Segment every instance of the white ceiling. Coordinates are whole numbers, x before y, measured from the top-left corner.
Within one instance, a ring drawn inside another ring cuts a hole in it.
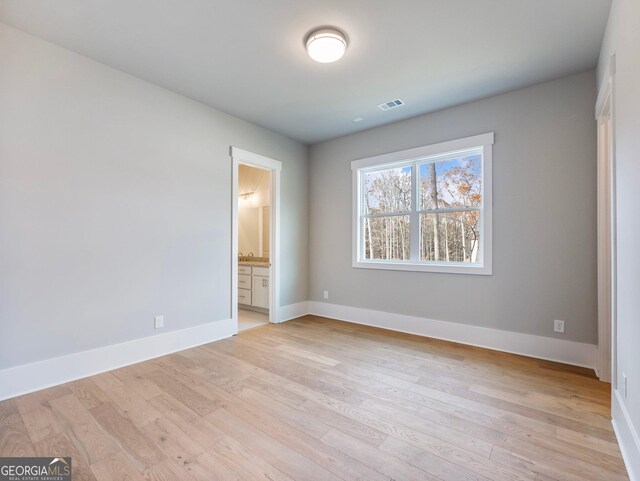
[[[315,142],[593,68],[597,61],[611,0],[195,0],[0,0],[0,21],[13,26],[131,74],[306,143]],[[316,64],[306,55],[302,39],[311,28],[325,25],[337,26],[347,33],[351,43],[343,59],[333,64]],[[406,106],[382,113],[375,105],[396,98],[404,99]],[[363,116],[362,123],[352,120]]]

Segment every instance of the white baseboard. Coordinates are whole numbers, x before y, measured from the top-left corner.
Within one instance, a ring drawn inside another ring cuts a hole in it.
[[[303,316],[309,314],[309,305],[308,301],[298,303],[282,306],[281,305],[279,314],[280,320],[277,322],[283,322]]]
[[[597,346],[589,344],[481,327],[458,323],[433,320],[425,318],[403,315],[314,301],[309,301],[309,310],[311,314],[371,326],[470,345],[578,366],[594,368],[597,354]]]
[[[597,348],[593,345],[454,323],[319,302],[309,301],[280,307],[280,322],[311,314],[367,325],[456,342],[586,367],[594,367]],[[231,318],[185,329],[165,333],[28,364],[0,370],[0,400],[6,399],[150,359],[231,336],[237,333],[236,327]]]
[[[236,326],[230,318],[197,326],[133,340],[23,365],[8,368],[0,370],[0,401],[107,371],[225,338],[236,334]]]
[[[627,470],[630,481],[640,481],[640,437],[633,424],[623,401],[618,390],[613,390],[612,395],[612,423]]]

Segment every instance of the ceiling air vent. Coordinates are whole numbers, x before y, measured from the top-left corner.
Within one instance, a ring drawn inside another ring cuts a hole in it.
[[[390,101],[377,105],[379,106],[377,107],[383,111],[387,111],[398,107],[404,105],[404,102],[400,99],[396,99],[391,101]]]

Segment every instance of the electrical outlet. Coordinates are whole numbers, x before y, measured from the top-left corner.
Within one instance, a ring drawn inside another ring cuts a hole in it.
[[[561,333],[565,333],[565,321],[561,320],[554,320],[554,332]]]
[[[329,299],[329,292],[325,290],[323,293],[323,297],[325,300]]]
[[[622,373],[622,390],[623,398],[627,399],[628,386],[627,377],[625,373]]]
[[[164,316],[155,316],[154,321],[154,323],[155,329],[159,329],[164,327]]]

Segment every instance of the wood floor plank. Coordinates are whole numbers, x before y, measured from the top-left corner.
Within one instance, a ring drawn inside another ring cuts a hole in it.
[[[89,378],[85,378],[69,383],[69,387],[73,393],[84,406],[85,408],[90,409],[97,407],[110,400],[103,390],[99,388],[93,380]]]
[[[146,434],[161,448],[169,459],[154,466],[166,464],[164,469],[172,471],[176,470],[185,473],[187,478],[199,480],[221,479],[234,478],[228,473],[235,473],[243,479],[254,479],[254,476],[247,474],[251,469],[245,470],[241,465],[235,466],[217,452],[220,441],[204,446],[190,435],[194,431],[189,429],[189,435],[176,423],[167,419],[160,419],[143,427]],[[154,472],[154,468],[149,468],[144,471],[148,475]],[[221,435],[216,437],[218,440],[225,436]],[[206,423],[204,419],[200,419],[200,423]],[[255,460],[255,454],[251,457]],[[257,461],[255,465],[261,465]]]
[[[214,481],[383,480],[484,481],[629,481],[610,422],[610,385],[598,381],[590,370],[314,316],[307,316],[282,324],[270,325],[229,338],[13,399],[0,402],[0,456],[72,456],[76,480]]]
[[[326,408],[304,397],[282,388],[281,383],[276,381],[276,384],[266,382],[257,377],[250,377],[245,381],[252,389],[260,391],[266,396],[281,400],[290,410],[294,410],[305,416],[315,419],[327,425],[340,430],[345,433],[362,441],[373,446],[377,446],[388,437],[385,434],[368,426],[354,420],[348,417]]]
[[[428,420],[446,425],[458,431],[463,435],[482,438],[496,445],[500,445],[516,452],[528,453],[538,451],[541,457],[547,459],[557,458],[560,462],[568,457],[575,457],[577,461],[593,464],[595,471],[600,464],[613,472],[620,472],[622,468],[617,457],[569,442],[559,442],[555,436],[555,431],[546,431],[539,433],[535,431],[522,429],[505,420],[497,420],[476,412],[466,412],[460,408],[452,408],[449,404],[439,403],[424,407],[419,414]],[[366,402],[363,406],[380,406],[390,412],[396,412],[402,409],[395,405],[372,399]]]
[[[50,435],[62,432],[62,429],[50,406],[39,404],[34,406],[26,405],[25,406],[19,405],[20,411],[31,440],[35,443]]]
[[[246,397],[243,390],[224,391],[224,385],[215,391],[215,397],[223,402],[223,408],[238,418],[286,446],[290,446],[295,451],[314,463],[339,477],[356,480],[383,481],[387,478],[381,476],[376,472],[340,452],[325,445],[318,440],[331,429],[330,428],[319,435],[315,431],[316,437],[305,432],[303,422],[291,422],[292,415],[283,411],[273,411],[264,405],[270,401],[267,397],[262,398]],[[283,419],[290,422],[282,423]]]
[[[5,421],[0,427],[0,457],[17,457],[34,456],[34,448],[22,418],[15,418],[14,414],[7,415],[8,408],[5,411]],[[4,401],[10,404],[12,400]],[[15,412],[18,412],[16,407]]]
[[[431,474],[444,481],[490,481],[490,478],[481,475],[471,470],[424,451],[397,438],[389,437],[380,446],[381,450],[411,465]]]
[[[186,473],[180,466],[176,466],[172,461],[167,459],[148,468],[142,473],[146,481],[173,481],[177,480],[192,481],[198,479],[189,473]],[[221,477],[215,476],[210,479],[222,479]]]
[[[93,464],[91,467],[98,481],[144,481],[143,475],[134,468],[129,459],[123,452],[119,452]]]
[[[275,348],[296,356],[301,357],[318,363],[324,365],[334,367],[339,364],[341,361],[334,359],[302,349],[289,345],[281,344]]]
[[[468,465],[473,466],[475,470],[481,473],[493,474],[497,472],[504,475],[502,479],[530,479],[519,475],[507,467],[502,468],[488,461],[486,456],[476,454],[465,449],[442,440],[437,437],[417,430],[410,426],[398,423],[394,417],[365,410],[348,404],[321,393],[314,392],[305,386],[290,382],[286,387],[295,391],[302,395],[313,399],[328,408],[380,431],[390,436],[397,437],[450,461],[463,466]]]
[[[131,419],[124,414],[122,414],[110,403],[105,403],[100,406],[94,408],[89,411],[105,431],[110,434],[111,438],[116,441],[121,450],[128,454],[135,462],[139,463],[138,470],[142,471],[164,460],[165,456],[155,444],[141,431],[136,426]]]
[[[166,395],[161,395],[151,400],[152,404],[165,414],[169,421],[178,426],[182,426],[184,433],[203,448],[205,453],[194,458],[198,466],[188,463],[184,466],[192,475],[196,475],[196,479],[201,479],[196,473],[196,466],[198,471],[205,469],[216,471],[215,467],[209,466],[213,462],[222,466],[219,470],[223,472],[230,471],[238,475],[242,479],[285,479],[289,478],[258,456],[214,426],[191,410]],[[177,463],[184,463],[183,458],[188,451],[183,448],[179,451],[173,451]],[[166,437],[161,433],[160,441],[162,445],[166,441]],[[175,440],[183,437],[183,433],[179,433]],[[225,479],[230,475],[220,476],[220,479]],[[169,434],[165,429],[164,433]]]
[[[231,437],[227,436],[217,442],[211,453],[215,453],[215,458],[212,458],[210,454],[205,455],[207,464],[208,463],[221,461],[243,480],[251,479],[260,480],[272,480],[293,481],[293,479],[270,463],[268,459],[263,457],[259,454],[252,451],[243,444]]]
[[[216,410],[217,406],[204,396],[174,379],[167,373],[158,371],[154,371],[146,375],[163,390],[177,400],[188,406],[202,416],[206,416]]]
[[[321,439],[324,443],[340,451],[369,466],[378,472],[394,480],[409,480],[441,481],[439,478],[408,464],[401,460],[378,449],[361,442],[337,430],[332,430]]]
[[[363,408],[394,420],[397,422],[426,434],[436,437],[456,446],[484,457],[489,458],[493,444],[507,437],[495,431],[476,426],[470,423],[468,425],[468,432],[463,433],[452,428],[444,423],[439,423],[427,418],[395,410],[390,407],[374,401],[366,401],[362,406]]]
[[[454,427],[464,434],[478,430],[477,426],[482,426],[505,435],[506,436],[494,439],[494,444],[523,452],[530,452],[537,449],[543,449],[552,456],[571,457],[589,463],[606,466],[614,472],[619,472],[622,468],[618,457],[609,454],[594,450],[589,446],[581,445],[570,440],[560,441],[555,437],[555,431],[537,430],[538,425],[533,429],[524,429],[518,424],[518,420],[507,417],[495,419],[480,413],[466,411],[460,408],[451,409],[448,405],[441,404],[433,408],[425,406],[419,414],[428,418]],[[574,436],[581,436],[577,432]]]
[[[277,468],[289,475],[294,479],[304,479],[309,481],[320,480],[335,480],[340,479],[322,467],[301,455],[292,448],[277,441],[224,409],[219,409],[206,417],[214,425],[253,450],[263,452],[273,464]]]
[[[99,426],[97,422],[73,394],[71,394],[49,401],[63,430],[76,447],[83,459],[90,465],[119,453],[119,448],[113,441]]]
[[[194,462],[200,456],[206,453],[206,449],[194,439],[183,431],[180,427],[171,421],[166,419],[160,419],[143,427],[143,430],[150,440],[151,440],[169,457],[178,463],[188,464]]]
[[[141,363],[139,364],[125,367],[111,372],[116,378],[123,382],[126,387],[131,393],[135,393],[141,398],[146,400],[162,394],[163,391],[152,381],[144,376],[145,374],[156,370],[156,366],[152,366],[153,369],[143,369],[144,374],[139,371],[141,371],[140,367],[146,363]]]
[[[130,390],[127,385],[116,376],[110,373],[106,373],[96,377],[96,384],[106,392],[106,399],[102,404],[107,404],[112,402],[121,410],[139,427],[154,421],[160,417],[160,413],[155,409],[142,397],[135,391]]]
[[[77,449],[65,434],[53,434],[42,439],[38,442],[34,444],[35,451],[37,456],[56,457],[72,457],[72,476],[74,481],[95,481],[96,477],[90,467],[79,453]]]
[[[305,415],[299,411],[291,409],[286,405],[272,399],[258,391],[250,388],[245,388],[236,393],[239,398],[255,406],[259,406],[267,412],[288,424],[313,437],[319,439],[331,429],[331,426],[311,416]]]
[[[619,446],[614,442],[607,441],[597,438],[562,428],[557,428],[557,439],[564,442],[567,442],[581,446],[594,450],[619,459],[621,458],[621,454]]]
[[[19,410],[16,403],[16,399],[11,399],[4,401],[0,402],[0,426],[6,426],[11,424],[18,423],[22,421]]]

